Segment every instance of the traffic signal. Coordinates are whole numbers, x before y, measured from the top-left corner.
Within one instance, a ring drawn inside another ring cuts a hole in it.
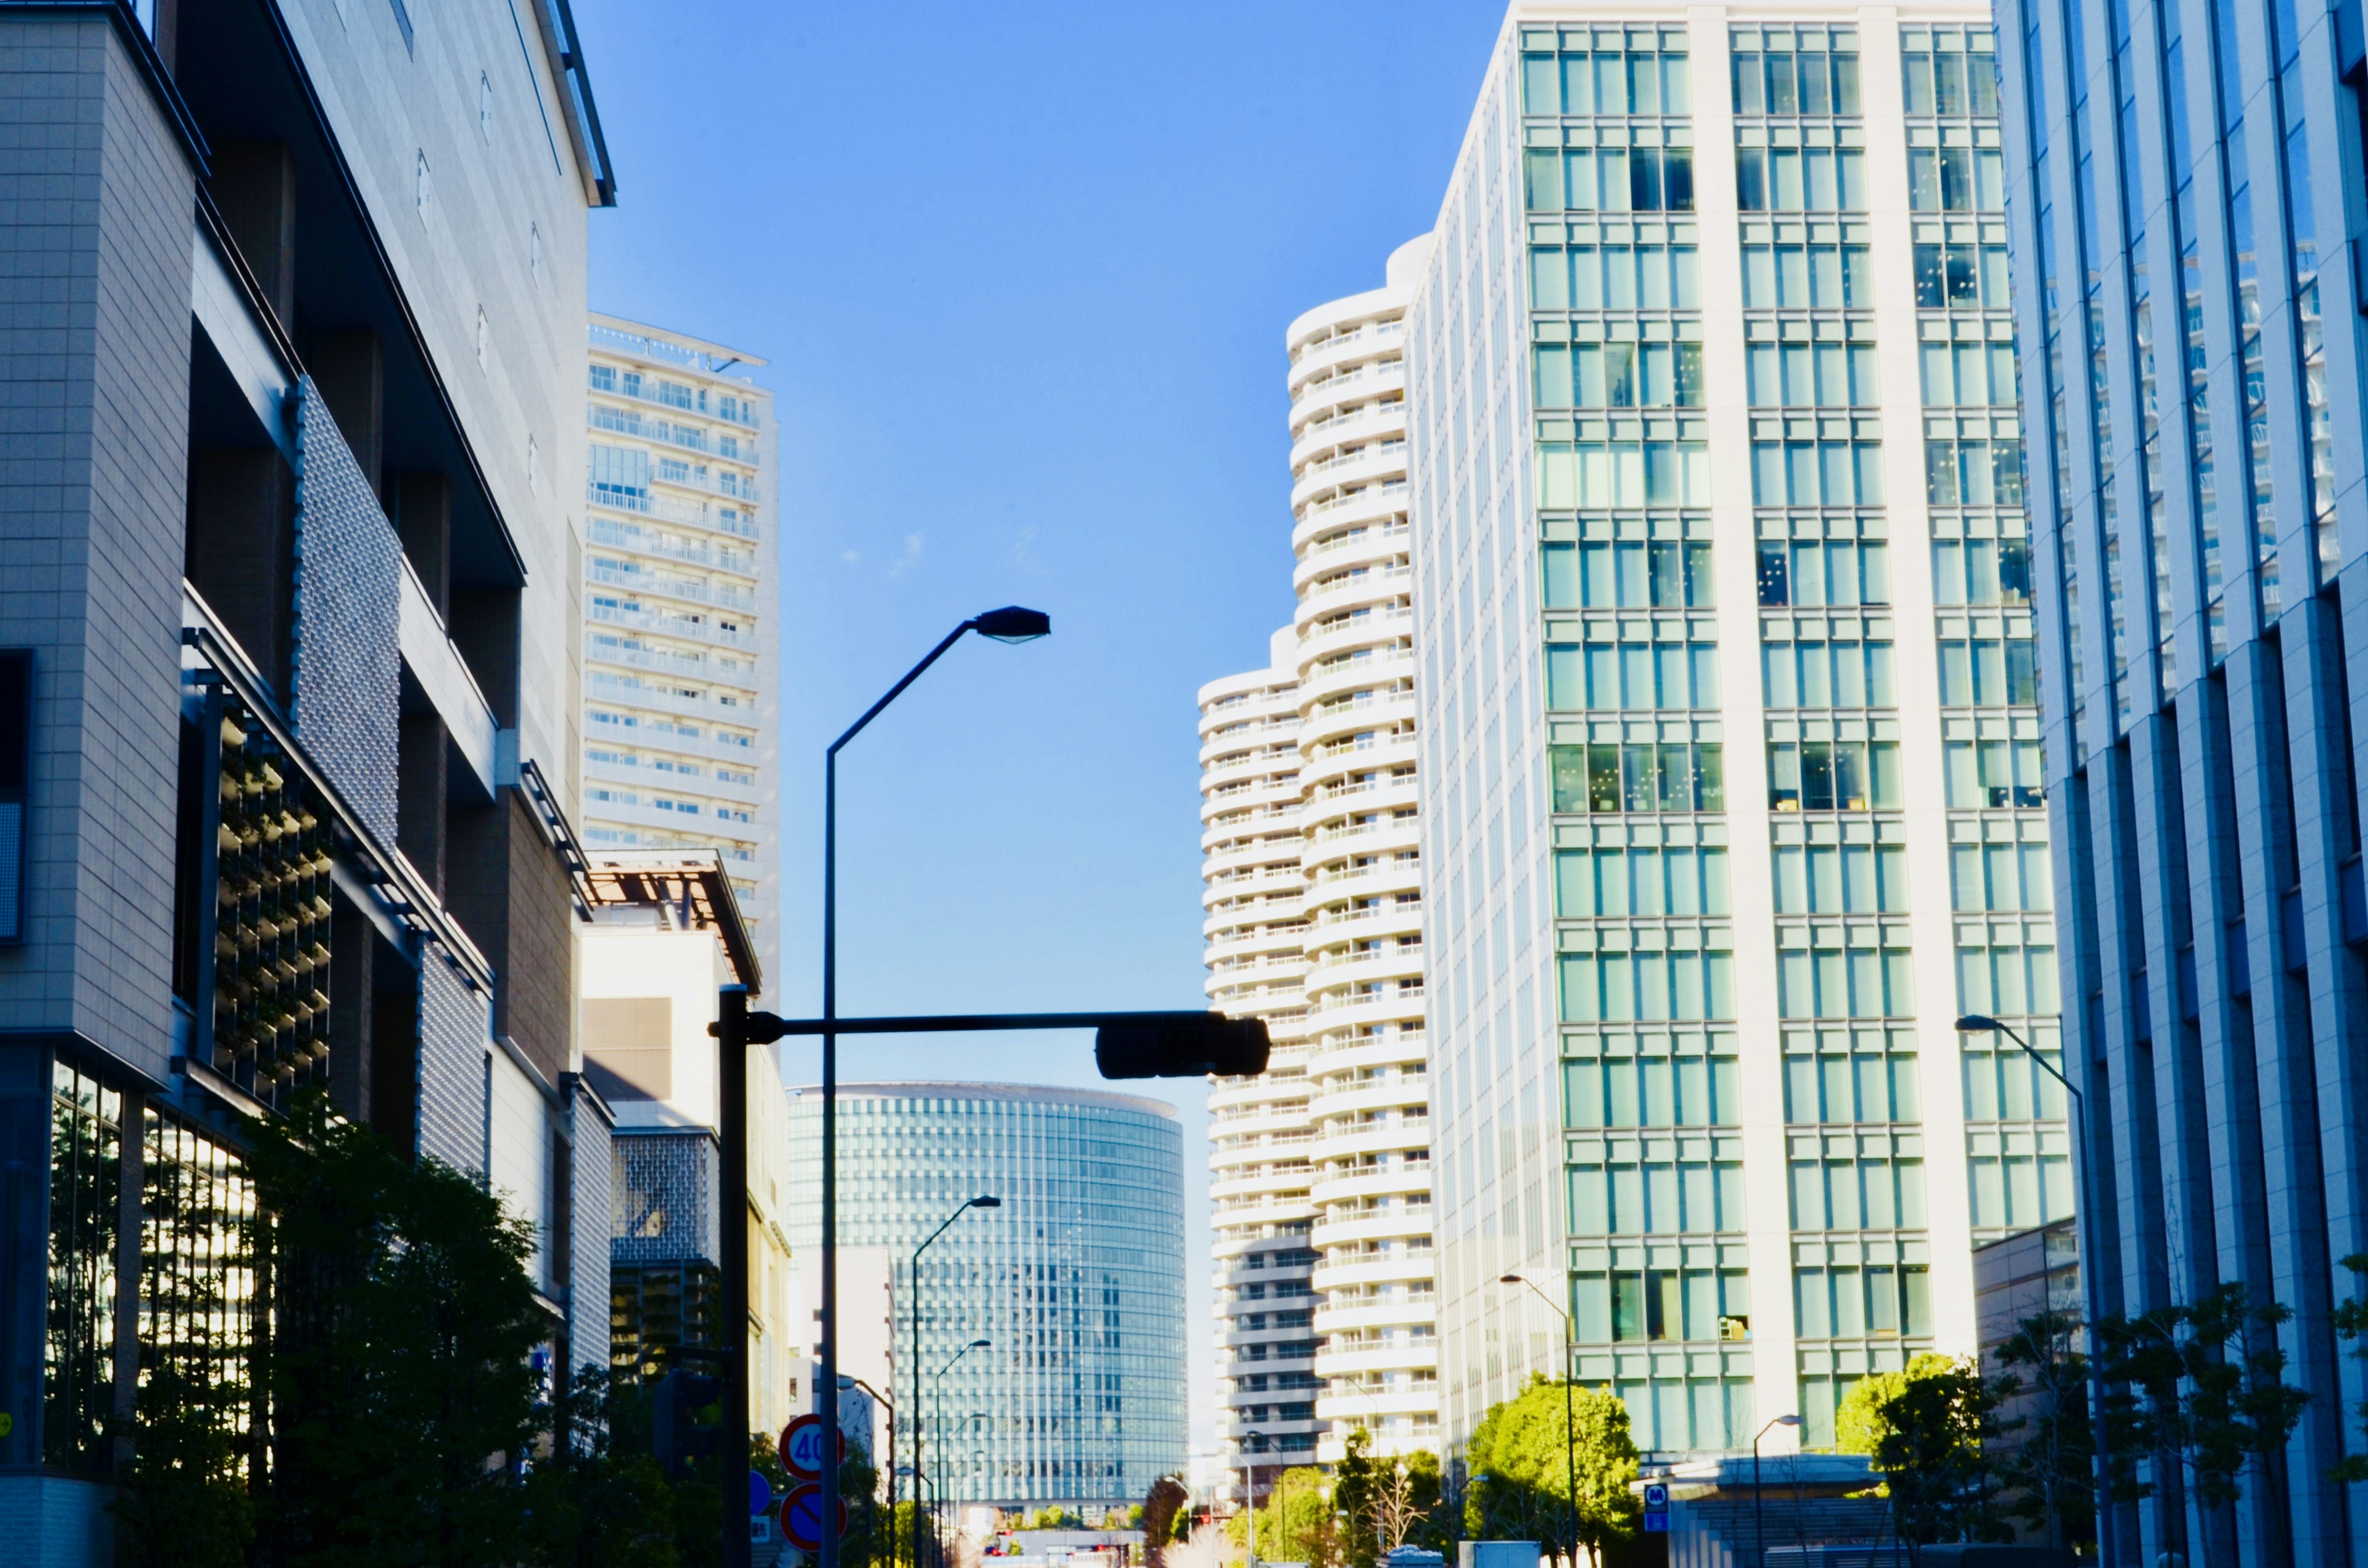
[[[1269,1051],[1269,1033],[1263,1019],[1232,1018],[1215,1012],[1174,1012],[1111,1017],[1097,1028],[1096,1063],[1104,1079],[1257,1075],[1266,1071]]]
[[[654,1420],[654,1453],[669,1477],[679,1478],[690,1460],[707,1457],[716,1451],[721,1435],[719,1404],[723,1384],[717,1377],[677,1369],[666,1372],[655,1388]]]

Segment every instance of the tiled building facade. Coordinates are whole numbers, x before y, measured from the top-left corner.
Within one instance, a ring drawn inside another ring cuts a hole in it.
[[[112,1562],[108,1503],[143,1358],[240,1357],[256,1331],[251,1278],[229,1226],[248,1211],[237,1124],[317,1089],[345,1116],[491,1184],[539,1229],[534,1283],[555,1308],[551,1348],[562,1365],[606,1358],[606,1290],[586,1301],[571,1233],[586,1192],[606,1210],[605,1111],[575,1075],[568,968],[579,869],[561,793],[575,758],[569,584],[576,524],[553,480],[577,455],[572,366],[583,323],[585,214],[612,189],[575,40],[477,4],[417,16],[314,0],[188,0],[175,7],[0,6],[0,102],[17,129],[0,150],[0,272],[10,280],[0,324],[0,805],[6,920],[0,920],[0,1144],[13,1171],[1,1199],[0,1559],[45,1564]],[[598,1151],[593,1188],[575,1185],[586,1144]]]
[[[2368,1251],[2368,1166],[2361,1160],[2367,1078],[2359,703],[2368,681],[2368,492],[2362,484],[2368,343],[2362,316],[2363,37],[2357,3],[2144,0],[2094,6],[2022,0],[1999,9],[1997,61],[2029,462],[2047,801],[2066,937],[2061,951],[2066,1060],[2091,1108],[2094,1271],[2106,1312],[2132,1313],[2196,1301],[2225,1284],[2294,1312],[2273,1335],[2288,1381],[2313,1394],[2290,1443],[2245,1465],[2234,1507],[2199,1507],[2173,1469],[2141,1467],[2153,1494],[2118,1513],[2117,1560],[2345,1563],[2368,1554],[2368,1509],[2329,1468],[2362,1449],[2363,1365],[2334,1331],[2334,1310],[2362,1289],[2343,1259]]]

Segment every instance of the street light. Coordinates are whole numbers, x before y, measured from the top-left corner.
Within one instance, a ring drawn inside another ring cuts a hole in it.
[[[936,1373],[932,1385],[933,1424],[937,1426],[942,1445],[942,1380],[972,1350],[991,1347],[991,1341],[979,1337],[966,1345]],[[942,1556],[941,1525],[942,1485],[932,1485],[932,1540]]]
[[[1254,1463],[1250,1468],[1250,1498],[1252,1517],[1247,1553],[1247,1568],[1258,1568],[1258,1547],[1257,1535],[1259,1513],[1256,1467]],[[1256,1438],[1262,1451],[1273,1452],[1273,1445],[1263,1432],[1253,1429],[1245,1431],[1243,1435],[1245,1440]]]
[[[1575,1428],[1572,1385],[1575,1333],[1569,1312],[1526,1276],[1509,1272],[1500,1277],[1499,1284],[1525,1286],[1547,1301],[1563,1322],[1565,1333],[1565,1380],[1566,1483],[1568,1490],[1568,1516],[1571,1562],[1577,1562],[1578,1538],[1575,1472]]]
[[[919,1326],[919,1275],[921,1254],[969,1210],[1000,1209],[1003,1200],[996,1196],[982,1195],[969,1199],[951,1215],[915,1249],[908,1278],[912,1298],[910,1307],[912,1365],[916,1382],[920,1366]],[[915,1422],[914,1427],[915,1466],[916,1477],[922,1469],[924,1446],[920,1423]],[[920,1483],[916,1478],[915,1495],[917,1503]],[[894,1499],[892,1494],[891,1503],[892,1518]]]
[[[2084,1096],[2016,1030],[1994,1017],[1969,1014],[1955,1020],[1959,1033],[2003,1033],[2064,1088],[2072,1106],[2077,1157],[2074,1165],[2076,1223],[2079,1247],[2089,1375],[2096,1524],[2100,1562],[2114,1562],[2113,1522],[2107,1444],[2106,1392],[2099,1337],[2101,1318],[2101,1277],[2103,1256],[2090,1199],[2089,1163],[2091,1155]]]
[[[894,1406],[894,1402],[860,1377],[845,1377],[841,1382],[861,1389],[887,1412],[889,1447],[887,1508],[890,1562],[894,1568],[896,1551],[895,1528],[896,1479],[899,1470],[895,1463],[896,1432]]]
[[[1764,1426],[1755,1437],[1753,1444],[1753,1488],[1755,1526],[1757,1543],[1757,1562],[1765,1567],[1765,1529],[1762,1507],[1759,1444],[1767,1432],[1780,1426],[1796,1428],[1802,1425],[1799,1415],[1787,1414],[1774,1418]]]
[[[819,1217],[821,1268],[819,1312],[821,1366],[819,1388],[833,1392],[824,1401],[824,1453],[834,1453],[837,1436],[837,1385],[836,1087],[837,1019],[836,943],[836,763],[838,752],[968,631],[1005,643],[1030,641],[1050,634],[1050,617],[1041,611],[1011,606],[985,612],[962,621],[825,749],[822,1006],[823,1009]],[[835,1468],[823,1466],[818,1568],[839,1568],[838,1484]],[[734,1529],[727,1519],[725,1568],[746,1568],[749,1559],[746,1529]],[[738,1432],[747,1429],[746,1367],[728,1397],[727,1417],[736,1414]],[[725,1241],[727,1287],[736,1280],[745,1298],[746,1260],[745,1235],[735,1268],[731,1241]],[[745,1077],[745,1051],[727,1050],[726,1079],[735,1071]],[[745,1299],[736,1316],[727,1297],[725,1322],[734,1325],[746,1321]],[[726,1225],[727,1235],[743,1235],[746,1226]]]

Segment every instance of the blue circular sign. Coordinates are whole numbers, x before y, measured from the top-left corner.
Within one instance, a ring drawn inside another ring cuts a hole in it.
[[[774,1496],[768,1477],[758,1471],[750,1471],[748,1474],[748,1506],[751,1516],[768,1513]]]

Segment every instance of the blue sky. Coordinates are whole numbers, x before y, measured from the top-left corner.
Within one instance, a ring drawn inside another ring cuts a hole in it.
[[[1205,680],[1258,665],[1291,608],[1283,326],[1313,304],[1379,285],[1387,252],[1430,225],[1502,14],[1500,0],[1376,0],[1364,4],[789,5],[578,0],[575,10],[620,188],[620,209],[592,215],[591,305],[760,354],[781,422],[782,472],[769,476],[782,557],[783,962],[768,997],[784,1013],[817,1006],[821,747],[950,628],[974,611],[1015,601],[1051,612],[1054,636],[1015,649],[970,639],[842,755],[840,1003],[847,1013],[1190,1006],[1201,1001],[1194,691]],[[843,1051],[844,1077],[956,1076],[1094,1085],[1089,1042],[1072,1036],[855,1043]],[[1144,1086],[1184,1111],[1196,1447],[1210,1432],[1204,1094],[1196,1083]],[[811,1056],[791,1055],[792,1082],[812,1076]]]

